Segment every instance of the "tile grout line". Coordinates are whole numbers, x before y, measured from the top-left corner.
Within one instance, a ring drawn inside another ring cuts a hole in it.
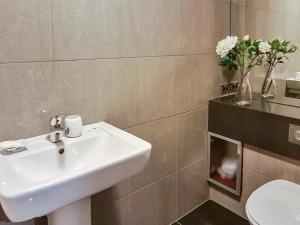
[[[193,208],[185,214],[179,218],[178,217],[178,221],[175,222],[178,222],[180,225],[179,220],[183,218],[192,212],[196,209],[204,204],[208,201],[212,199],[209,198],[205,200],[201,203]]]
[[[181,0],[176,0],[176,54],[179,55],[179,1]]]
[[[51,44],[51,48],[52,60],[54,60],[55,56],[54,38],[54,2],[51,0],[50,7],[51,7],[50,11],[51,9],[51,39],[52,37]]]
[[[151,183],[148,184],[138,189],[126,194],[126,195],[123,196],[119,198],[112,200],[115,201],[120,200],[120,199],[128,197],[130,202],[130,197],[137,192],[145,189],[152,185],[165,179],[171,176],[176,174],[178,172],[176,171],[174,172],[173,172],[161,178],[157,179]]]
[[[200,158],[202,159],[198,159],[197,161],[192,162],[189,164],[181,168],[177,169],[178,172],[180,172],[188,168],[188,167],[196,165],[196,164],[202,162],[200,161],[205,161],[205,158]]]
[[[209,200],[217,204],[230,211],[234,214],[248,221],[248,218],[244,217],[244,216],[239,214],[232,209],[229,208],[229,207],[222,204],[213,199],[209,198],[208,200]]]
[[[232,0],[230,0],[229,4],[230,10],[229,8],[230,13],[230,17],[229,32],[231,36],[232,34]]]
[[[257,172],[247,168],[242,168],[245,170],[256,175],[266,178],[270,180],[274,180],[279,178],[274,178],[267,176],[263,174],[261,174]]]
[[[155,183],[159,182],[173,175],[176,175],[177,178],[177,173],[183,170],[200,162],[206,160],[204,159],[199,159],[201,160],[197,160],[197,161],[190,164],[171,173],[166,175],[166,176],[159,178],[148,184],[138,189],[128,193],[127,194],[113,200],[114,201],[116,201],[126,197],[129,197],[137,192],[146,188],[154,184]],[[204,203],[210,199],[207,199],[199,205],[195,206],[192,210],[187,213],[187,214],[189,213]],[[186,214],[185,215],[179,218],[179,219],[185,216]]]
[[[136,127],[149,124],[165,119],[174,117],[190,113],[194,112],[208,109],[208,106],[203,106],[205,107],[200,107],[196,108],[186,111],[178,113],[177,113],[163,117],[156,119],[146,122],[140,123],[130,126],[129,126],[125,128],[122,129],[125,130]],[[207,101],[209,101],[208,99]]]
[[[153,58],[172,57],[193,56],[210,55],[216,55],[216,53],[212,52],[204,52],[202,53],[181,54],[179,55],[175,54],[155,55],[128,56],[120,57],[105,57],[85,58],[63,59],[43,60],[39,60],[19,61],[14,61],[0,62],[0,65],[13,64],[20,64],[33,63],[37,63],[64,62],[83,61],[102,60],[111,60],[130,59],[149,58]]]
[[[179,1],[181,0],[176,0],[176,56],[177,54],[176,61],[176,107],[176,111],[177,113],[180,111],[179,108],[179,97],[180,93],[179,86],[179,75],[180,77],[179,70],[179,44]],[[175,121],[176,125],[176,134],[175,153],[175,159],[176,157],[175,168],[176,173],[175,176],[175,195],[176,193],[175,210],[176,210],[175,214],[176,222],[178,219],[178,135],[178,116],[176,115]]]

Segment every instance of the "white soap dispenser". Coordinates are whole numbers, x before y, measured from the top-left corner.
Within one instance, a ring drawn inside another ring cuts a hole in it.
[[[67,137],[74,138],[78,137],[82,135],[82,120],[80,116],[78,115],[70,115],[65,118],[65,125],[66,133]]]

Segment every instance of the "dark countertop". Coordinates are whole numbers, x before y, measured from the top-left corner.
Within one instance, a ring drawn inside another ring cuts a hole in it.
[[[248,109],[249,110],[253,110],[268,113],[274,114],[300,120],[300,103],[299,106],[289,105],[289,103],[292,103],[293,99],[285,97],[281,98],[281,103],[277,103],[276,104],[275,99],[266,100],[262,100],[259,96],[258,94],[254,94],[254,100],[253,100],[251,105],[247,106],[241,106],[237,105],[234,101],[234,95],[231,95],[210,100],[210,102],[215,102],[220,104],[224,104],[230,106]],[[284,105],[283,102],[284,98],[288,99],[288,103],[287,101]],[[295,104],[298,101],[294,101]]]
[[[213,99],[209,101],[209,118],[208,129],[209,131],[247,144],[286,156],[296,158],[300,160],[300,145],[293,144],[288,141],[289,125],[291,124],[300,125],[300,107],[294,106],[290,106],[287,104],[280,104],[272,102],[269,100],[253,100],[252,104],[248,106],[239,106],[234,103],[234,95]]]
[[[300,108],[300,99],[293,98],[289,97],[281,96],[276,96],[275,98],[269,99],[262,99],[260,94],[258,93],[254,93],[253,95],[253,99],[256,100],[267,102],[278,104],[289,106],[296,107]]]

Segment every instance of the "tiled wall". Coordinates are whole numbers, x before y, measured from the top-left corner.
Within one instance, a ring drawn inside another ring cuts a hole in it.
[[[295,183],[300,184],[300,161],[299,161],[273,153],[250,146],[244,146],[244,155],[243,184],[243,190],[242,195],[240,199],[235,198],[229,195],[228,194],[212,188],[211,191],[211,199],[221,204],[231,210],[244,217],[246,217],[245,208],[245,204],[250,194],[262,185],[272,180],[279,179],[283,179],[288,180]]]
[[[92,215],[93,225],[167,225],[188,212],[209,197],[209,189],[205,180],[206,156],[207,99],[218,93],[218,85],[224,80],[217,65],[215,50],[216,41],[230,33],[230,0],[29,0],[0,0],[0,29],[0,140],[30,137],[48,132],[48,121],[51,116],[61,112],[68,114],[81,114],[85,124],[101,121],[106,121],[152,143],[153,149],[149,163],[143,172],[97,195],[92,197]],[[30,221],[21,225],[46,224],[45,218],[36,222]],[[6,220],[2,214],[2,221]]]
[[[299,45],[300,41],[300,17],[299,13],[300,9],[300,1],[296,0],[232,0],[232,33],[236,35],[241,35],[249,34],[254,38],[268,40],[275,37],[288,40]],[[278,66],[274,72],[277,83],[278,95],[284,95],[285,93],[286,79],[295,76],[295,72],[300,72],[300,53],[289,55],[289,60],[286,64]],[[264,77],[267,69],[263,67],[258,67],[252,74],[252,80],[251,78],[252,86],[254,91],[260,92]]]

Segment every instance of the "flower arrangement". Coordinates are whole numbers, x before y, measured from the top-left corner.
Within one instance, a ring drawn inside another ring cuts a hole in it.
[[[278,38],[276,38],[271,40],[266,44],[266,48],[267,50],[264,57],[266,64],[268,68],[267,69],[266,75],[263,83],[261,93],[263,98],[265,98],[274,97],[276,93],[276,86],[273,74],[273,72],[275,68],[278,64],[282,64],[286,62],[288,59],[287,54],[294,53],[297,51],[298,47],[290,42],[286,40],[281,40]]]
[[[246,105],[251,103],[252,99],[252,93],[250,84],[248,79],[249,77],[249,72],[257,65],[261,65],[262,63],[263,55],[270,50],[268,43],[264,42],[260,40],[253,40],[247,35],[240,39],[235,36],[229,36],[222,40],[218,42],[216,50],[217,54],[221,56],[219,63],[220,66],[226,67],[230,70],[240,70],[240,80],[236,96],[237,100],[237,104],[242,105]]]
[[[217,53],[221,58],[218,64],[231,70],[240,70],[240,74],[241,74],[236,96],[237,104],[242,105],[246,105],[251,103],[252,99],[251,87],[249,81],[249,73],[256,65],[262,65],[264,61],[268,66],[268,70],[262,88],[262,97],[274,97],[276,94],[269,94],[272,85],[276,88],[273,76],[273,70],[278,64],[283,63],[288,59],[287,54],[296,52],[298,47],[285,40],[273,39],[267,42],[262,40],[256,39],[252,40],[248,34],[241,39],[235,36],[229,36],[218,42],[216,50]]]

